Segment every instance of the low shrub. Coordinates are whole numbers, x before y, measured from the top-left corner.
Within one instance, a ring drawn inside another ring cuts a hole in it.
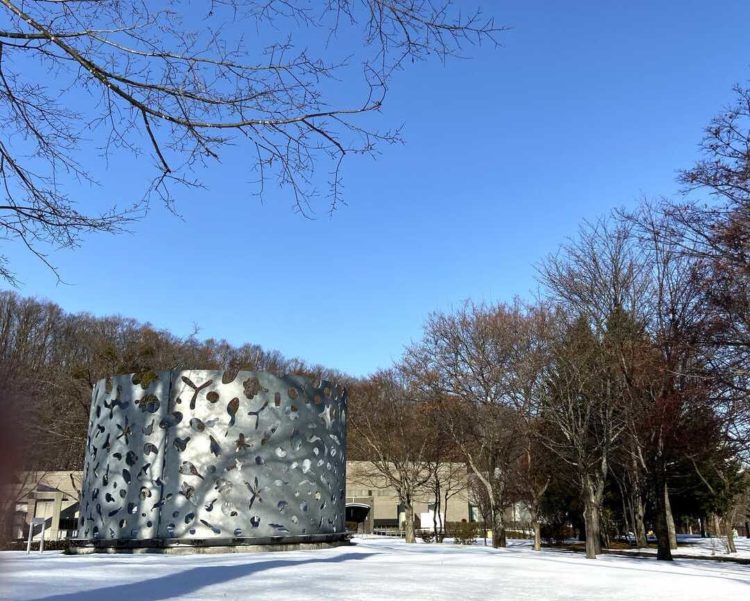
[[[435,539],[434,531],[430,530],[421,530],[420,533],[420,537],[424,543],[432,543]]]
[[[541,536],[549,545],[559,545],[572,535],[571,531],[564,517],[559,519],[552,519],[541,525]]]
[[[447,535],[453,537],[456,544],[471,545],[475,543],[478,535],[478,525],[472,522],[463,521],[455,523],[448,524]]]
[[[57,550],[68,551],[71,542],[67,539],[63,539],[61,540],[46,540],[44,544],[44,551],[50,550],[49,551]],[[25,551],[27,547],[27,540],[17,539],[0,543],[0,550],[4,550]],[[32,544],[32,552],[38,552],[39,548],[39,540],[34,540]]]

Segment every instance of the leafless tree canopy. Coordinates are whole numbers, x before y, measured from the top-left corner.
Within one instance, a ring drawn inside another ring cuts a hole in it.
[[[426,404],[418,402],[395,371],[377,372],[367,380],[350,387],[352,395],[349,416],[349,425],[354,435],[350,445],[358,455],[369,460],[353,469],[352,477],[375,488],[389,486],[395,490],[406,515],[405,524],[406,542],[415,543],[415,498],[435,476],[437,450],[430,429],[425,426]]]
[[[734,101],[716,116],[706,128],[701,145],[703,156],[694,167],[681,173],[680,180],[689,189],[713,192],[722,201],[735,208],[746,207],[750,201],[750,88],[737,85],[734,89]]]
[[[380,110],[394,69],[434,54],[442,59],[459,54],[464,46],[494,40],[500,29],[476,9],[463,12],[448,0],[218,0],[203,2],[187,0],[0,0],[0,172],[5,198],[0,207],[0,236],[23,243],[44,260],[47,247],[75,246],[84,231],[116,231],[142,215],[155,196],[172,208],[176,185],[201,186],[198,168],[218,160],[229,145],[243,145],[261,194],[266,183],[273,180],[291,192],[297,209],[309,215],[317,193],[314,176],[320,169],[329,174],[328,199],[331,210],[342,201],[340,167],[347,154],[373,154],[378,143],[400,141],[399,130],[379,131],[364,114]],[[107,162],[124,155],[150,159],[154,173],[143,198],[127,199],[125,205],[106,204],[98,211],[76,204],[79,187],[105,179]],[[6,260],[0,263],[0,277],[14,278]]]
[[[510,501],[507,490],[527,449],[523,434],[528,427],[525,418],[533,412],[531,399],[538,384],[534,328],[537,324],[535,312],[521,304],[489,306],[467,303],[456,312],[448,314],[434,314],[427,320],[423,340],[407,349],[401,369],[418,389],[435,400],[446,432],[476,479],[484,488],[492,522],[493,546],[506,546],[504,512]]]

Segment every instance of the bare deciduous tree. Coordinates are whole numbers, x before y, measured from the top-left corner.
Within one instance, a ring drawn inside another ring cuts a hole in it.
[[[436,542],[440,543],[445,539],[449,503],[454,497],[467,490],[467,469],[462,456],[446,426],[441,409],[441,400],[430,395],[426,398],[420,398],[420,408],[419,417],[431,440],[430,447],[431,475],[423,488],[426,498],[432,499],[433,532]]]
[[[433,501],[433,531],[436,542],[442,542],[446,535],[449,501],[467,490],[467,470],[464,463],[456,461],[456,457],[452,457],[444,453],[439,453],[434,460],[431,477],[424,485],[424,490]]]
[[[519,396],[522,392],[518,385],[519,344],[523,344],[523,338],[517,334],[524,320],[524,308],[519,304],[508,306],[484,306],[467,303],[453,314],[435,314],[427,321],[423,340],[409,349],[405,355],[403,368],[412,382],[426,394],[440,400],[442,420],[475,479],[484,487],[490,510],[494,547],[506,546],[504,512],[508,504],[507,489],[524,449],[524,420],[518,409]]]
[[[612,454],[624,429],[617,401],[602,346],[602,341],[597,339],[587,319],[579,317],[569,325],[562,325],[558,340],[553,346],[554,355],[547,380],[550,393],[542,399],[541,416],[552,426],[543,440],[544,444],[562,460],[571,466],[576,476],[583,506],[586,535],[586,557],[593,559],[601,552],[601,510]]]
[[[572,322],[562,327],[553,346],[554,356],[549,379],[550,395],[542,401],[544,417],[559,433],[544,442],[575,469],[581,490],[586,528],[586,555],[592,559],[601,551],[600,516],[605,486],[614,452],[620,444],[626,422],[622,395],[625,383],[619,360],[612,355],[622,322],[639,315],[643,297],[648,288],[648,280],[644,278],[642,265],[635,259],[630,231],[622,222],[602,220],[582,225],[576,239],[564,244],[558,254],[548,257],[541,267],[541,277],[554,301],[563,306]]]
[[[0,208],[0,231],[4,238],[19,241],[45,261],[45,248],[77,245],[84,231],[117,231],[142,214],[155,194],[172,209],[176,185],[201,186],[198,168],[217,160],[230,144],[245,144],[250,166],[256,169],[260,192],[271,177],[292,192],[296,209],[308,214],[317,193],[313,176],[323,164],[329,174],[330,209],[341,203],[340,166],[346,154],[373,154],[377,143],[399,141],[399,131],[378,131],[363,114],[380,110],[394,69],[433,54],[443,59],[456,55],[464,45],[493,41],[501,29],[477,10],[462,13],[445,0],[334,0],[315,4],[300,0],[212,0],[199,7],[187,0],[157,2],[110,0],[0,0],[0,123],[5,134],[0,142],[0,179],[5,196]],[[77,204],[79,186],[105,178],[108,161],[124,154],[137,158],[149,155],[154,172],[144,197],[98,210]],[[342,77],[359,82],[359,92],[337,90],[337,79]],[[0,276],[15,281],[7,261],[0,262]]]
[[[658,222],[662,238],[668,239],[674,250],[702,264],[706,270],[701,287],[707,324],[707,342],[721,350],[715,358],[721,361],[725,389],[734,409],[733,437],[743,445],[746,456],[750,456],[750,405],[747,401],[750,390],[750,87],[737,85],[734,89],[734,101],[718,114],[707,127],[701,145],[703,156],[694,167],[681,173],[680,180],[685,186],[689,199],[679,203],[663,203],[659,208],[663,216]],[[700,202],[693,197],[705,195],[713,196],[710,202]]]
[[[377,488],[390,487],[396,491],[401,507],[405,514],[404,530],[407,543],[415,543],[415,500],[434,477],[434,473],[438,465],[434,460],[434,441],[419,402],[414,399],[395,371],[377,373],[366,381],[354,384],[349,390],[350,398],[349,425],[354,434],[353,443],[359,445],[358,454],[367,460],[357,464],[356,471],[349,477]]]

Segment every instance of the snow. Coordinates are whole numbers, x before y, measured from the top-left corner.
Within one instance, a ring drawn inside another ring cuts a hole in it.
[[[735,545],[738,552],[729,554],[726,551],[726,537],[708,538],[702,538],[699,536],[683,535],[677,534],[678,545],[678,549],[672,552],[676,555],[695,557],[722,557],[746,559],[750,560],[750,538],[735,536]],[[643,548],[623,550],[623,552],[632,552],[656,554],[656,543],[648,548]]]
[[[494,549],[478,545],[467,547],[449,544],[406,544],[399,539],[355,539],[356,545],[323,550],[276,553],[201,555],[114,555],[66,556],[56,552],[39,553],[0,552],[0,599],[11,601],[154,601],[170,599],[214,601],[318,600],[385,600],[402,599],[447,600],[482,599],[523,601],[532,600],[632,600],[648,598],[679,601],[747,598],[750,588],[750,566],[696,559],[659,562],[652,559],[605,555],[595,561],[587,560],[580,554],[548,549],[535,554],[525,542],[512,541],[508,549]]]

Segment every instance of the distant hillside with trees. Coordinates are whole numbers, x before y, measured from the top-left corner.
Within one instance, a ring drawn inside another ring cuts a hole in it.
[[[85,313],[67,313],[56,304],[20,296],[14,292],[0,292],[0,401],[5,429],[14,434],[21,467],[37,470],[82,469],[91,393],[94,384],[101,378],[121,373],[142,373],[180,368],[234,370],[265,370],[277,373],[303,374],[314,378],[329,377],[349,381],[343,374],[296,359],[291,359],[276,351],[264,349],[254,344],[234,346],[223,340],[200,340],[196,334],[182,338],[131,318],[118,316],[98,317]]]

